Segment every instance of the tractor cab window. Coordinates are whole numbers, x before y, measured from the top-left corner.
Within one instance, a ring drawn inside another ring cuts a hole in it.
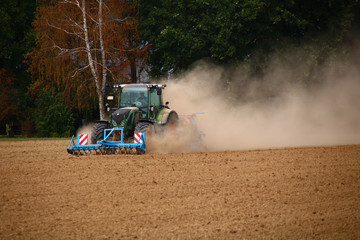
[[[143,86],[139,87],[131,86],[133,87],[125,87],[123,88],[121,93],[119,106],[120,108],[127,107],[132,107],[136,106],[137,107],[145,110],[147,108],[148,104],[148,93],[147,88],[146,86],[142,87]]]
[[[157,94],[157,89],[155,88],[151,88],[150,95],[150,103],[151,107],[152,105],[156,107],[158,107],[162,104],[161,101],[161,96]]]

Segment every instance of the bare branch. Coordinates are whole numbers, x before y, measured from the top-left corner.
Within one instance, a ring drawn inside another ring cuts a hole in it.
[[[73,79],[79,72],[81,72],[90,67],[89,64],[81,68],[76,70],[74,74],[72,76]]]
[[[131,17],[127,16],[129,17],[122,18],[124,19],[116,18],[112,18],[111,21],[114,21],[121,24],[129,20]]]
[[[110,48],[117,51],[122,52],[133,52],[138,50],[139,48],[140,47],[135,47],[131,49],[121,49],[114,47],[111,46]]]
[[[78,27],[82,32],[84,30],[82,26],[77,22],[70,17],[66,15],[66,17],[67,17],[69,21],[73,23],[71,26],[73,26]]]
[[[112,72],[110,68],[105,67],[105,68],[107,71],[108,72],[109,72],[113,79],[116,79],[116,75]]]
[[[80,32],[70,32],[65,29],[62,28],[57,26],[53,25],[46,19],[47,25],[58,30],[65,32],[67,34],[76,36],[83,40],[85,39],[81,36],[84,33]]]
[[[72,54],[82,52],[86,52],[86,48],[84,47],[79,47],[77,48],[69,49],[63,48],[65,54],[66,53]]]
[[[92,21],[96,24],[98,25],[100,23],[89,14],[87,12],[86,14],[90,19]]]
[[[80,7],[80,4],[77,0],[73,1],[65,0],[63,0],[58,3],[63,4],[70,4]]]
[[[110,9],[107,4],[103,2],[103,7],[104,5],[106,9],[109,13],[110,11]]]
[[[97,64],[107,71],[111,75],[113,79],[116,79],[117,78],[115,74],[114,75],[113,71],[111,71],[111,68],[109,68],[105,65],[106,66],[102,65],[104,64],[98,63]]]
[[[55,48],[59,50],[60,51],[57,55],[59,56],[62,55],[78,53],[82,52],[86,52],[86,48],[84,47],[83,47],[71,48],[73,49],[61,47],[54,42],[54,41],[49,35],[45,34],[46,37],[51,41],[52,45],[51,47],[45,48],[43,49],[48,49]]]

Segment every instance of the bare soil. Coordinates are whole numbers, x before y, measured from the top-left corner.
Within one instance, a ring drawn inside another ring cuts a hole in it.
[[[0,142],[0,239],[360,239],[360,146],[321,147],[223,152],[131,155],[93,156],[78,157],[69,155],[65,151],[70,141],[58,140],[50,141]]]

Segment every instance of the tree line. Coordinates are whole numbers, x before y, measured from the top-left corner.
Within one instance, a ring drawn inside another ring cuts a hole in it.
[[[106,86],[116,83],[132,83],[139,82],[144,74],[152,79],[156,79],[188,70],[196,61],[204,59],[219,65],[248,64],[249,73],[260,77],[266,69],[269,56],[275,53],[281,53],[293,48],[307,46],[317,46],[313,48],[303,48],[311,60],[309,64],[317,66],[330,56],[335,58],[346,56],[350,50],[343,47],[345,43],[351,41],[351,34],[357,31],[359,24],[360,9],[358,0],[277,1],[269,0],[197,0],[193,1],[181,0],[176,1],[164,0],[36,0],[29,1],[6,0],[0,3],[0,96],[0,134],[13,133],[29,136],[69,136],[84,122],[106,117],[105,104]]]

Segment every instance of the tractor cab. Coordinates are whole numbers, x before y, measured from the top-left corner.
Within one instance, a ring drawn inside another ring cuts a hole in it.
[[[120,91],[118,103],[118,109],[125,108],[133,108],[135,107],[139,109],[140,113],[140,119],[156,120],[155,119],[160,109],[163,105],[162,94],[162,88],[165,87],[161,85],[143,84],[137,85],[120,85]]]
[[[139,86],[135,85],[133,86],[129,86],[121,88],[119,97],[118,108],[124,108],[137,107],[142,113],[141,119],[142,118],[146,118],[148,112],[149,102],[149,95],[147,87],[143,85]]]

